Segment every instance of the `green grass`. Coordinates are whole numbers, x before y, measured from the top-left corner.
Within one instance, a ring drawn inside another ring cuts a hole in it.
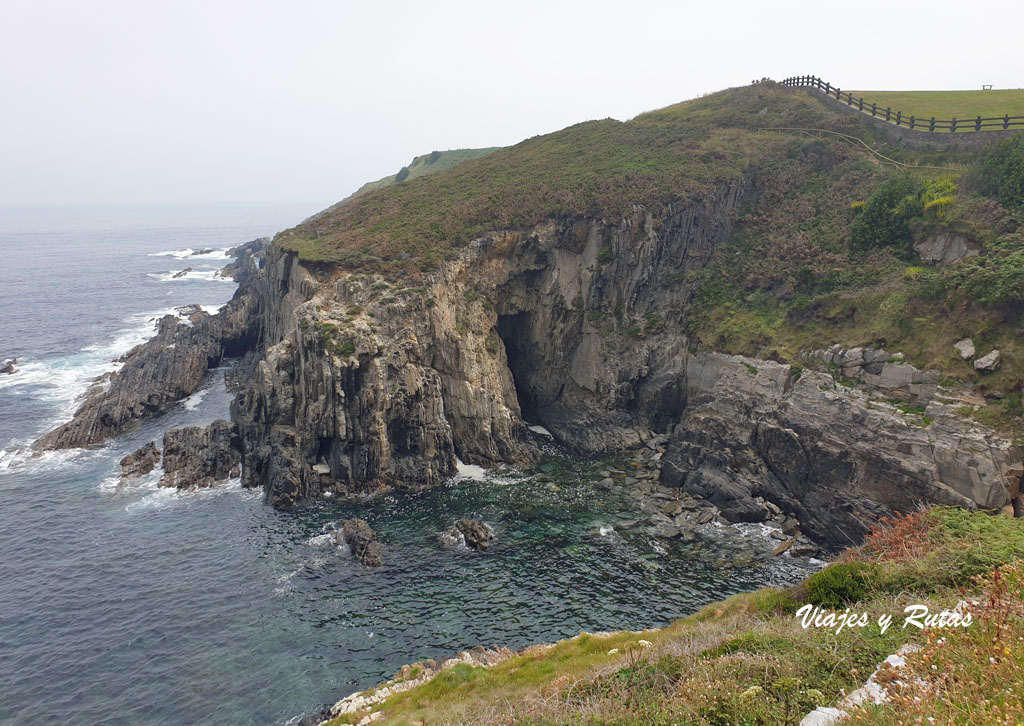
[[[891,107],[893,112],[902,111],[904,118],[914,115],[920,119],[935,118],[941,120],[949,120],[955,117],[960,121],[978,117],[988,118],[1008,116],[1024,116],[1024,90],[1015,90],[927,91],[850,91],[856,97],[863,97],[866,103],[876,103],[882,108]]]
[[[428,154],[416,156],[405,169],[408,169],[408,174],[403,181],[409,181],[424,176],[446,170],[466,161],[484,156],[497,150],[502,147],[487,147],[476,149],[459,149],[443,151],[435,151]],[[375,190],[398,184],[397,178],[399,173],[392,174],[375,181],[367,182],[348,197],[317,214],[313,218],[331,213],[339,207],[351,200]]]
[[[539,136],[443,171],[377,190],[342,204],[277,237],[277,242],[311,261],[398,271],[435,269],[451,252],[476,236],[495,230],[520,230],[552,217],[606,216],[613,219],[630,211],[634,203],[644,204],[658,216],[668,203],[696,199],[754,169],[767,167],[792,155],[803,142],[794,136],[763,132],[760,128],[783,125],[827,126],[849,131],[862,129],[860,121],[839,114],[805,94],[769,85],[734,89],[648,113],[624,123],[609,119],[585,122],[551,134]]]
[[[893,724],[922,722],[917,717],[937,716],[935,723],[1002,723],[999,713],[1022,713],[1022,693],[1014,686],[1024,678],[1024,585],[1024,520],[947,508],[936,508],[883,522],[861,547],[846,552],[840,561],[791,589],[766,588],[715,603],[658,631],[579,636],[546,649],[532,649],[488,669],[460,665],[411,690],[390,697],[380,708],[389,724],[474,724],[666,726],[673,724],[795,724],[815,706],[834,705],[863,682],[879,663],[906,642],[916,642],[923,649],[907,658],[909,669],[922,680],[886,706],[863,709],[858,723]],[[968,628],[924,631],[901,627],[904,607],[923,603],[936,613],[967,596],[981,603],[970,608],[975,622]],[[795,612],[805,603],[870,615],[867,626],[837,633],[828,628],[802,628]],[[925,697],[928,682],[942,683],[943,700]],[[881,613],[893,615],[893,626],[883,633],[876,620]],[[354,714],[333,723],[355,723],[365,714]]]

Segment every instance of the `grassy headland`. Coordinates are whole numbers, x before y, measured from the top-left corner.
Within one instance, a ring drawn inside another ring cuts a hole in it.
[[[716,603],[659,631],[578,636],[547,649],[535,648],[487,669],[460,664],[414,689],[393,696],[371,710],[382,712],[388,724],[616,724],[620,726],[674,724],[795,724],[814,707],[839,704],[845,695],[860,687],[881,661],[907,642],[921,649],[908,655],[903,688],[892,687],[890,703],[850,709],[855,723],[1016,724],[1024,710],[1024,692],[1018,687],[1024,670],[1024,521],[953,509],[937,508],[883,522],[860,548],[850,550],[828,568],[791,589],[762,589]],[[953,607],[967,599],[973,622],[968,627],[918,629],[904,624],[906,606],[927,605],[933,614]],[[806,603],[837,612],[868,613],[866,626],[842,629],[802,626],[796,611]],[[331,723],[356,723],[371,711],[342,716]],[[877,618],[890,614],[893,624],[883,633]],[[881,674],[879,681],[890,682],[893,674]]]
[[[1019,334],[1024,313],[1024,136],[982,152],[914,151],[888,146],[888,139],[864,120],[839,113],[814,94],[766,83],[721,92],[641,115],[624,123],[612,120],[586,122],[351,199],[279,235],[276,242],[299,252],[303,259],[413,279],[434,268],[475,236],[498,229],[526,228],[547,218],[586,216],[615,220],[635,204],[645,204],[657,218],[668,203],[697,199],[723,183],[744,175],[755,180],[756,191],[742,208],[731,242],[719,248],[709,267],[694,276],[698,292],[681,322],[694,344],[717,350],[799,362],[799,351],[831,345],[874,345],[905,353],[917,367],[937,368],[950,379],[975,384],[990,404],[973,412],[982,422],[1019,428],[1024,360]],[[971,256],[945,265],[925,265],[914,247],[943,236],[957,238],[971,248]],[[972,336],[979,356],[998,348],[1003,359],[999,371],[980,373],[954,353],[953,342]],[[855,135],[899,163],[890,163],[838,137],[811,132],[767,130],[780,127],[824,129]]]
[[[889,107],[895,112],[900,111],[905,119],[912,115],[920,119],[935,118],[945,120],[956,118],[965,121],[979,116],[986,118],[1009,116],[1024,116],[1024,89],[1000,89],[996,90],[927,91],[850,91],[856,97],[863,97],[867,103],[875,103],[882,108]]]

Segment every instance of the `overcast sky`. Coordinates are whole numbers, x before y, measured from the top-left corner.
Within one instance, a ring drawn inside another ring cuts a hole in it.
[[[624,120],[641,112],[762,77],[815,74],[848,89],[1024,87],[1024,2],[1018,0],[891,2],[683,2],[560,2],[556,0],[506,2],[262,0],[0,0],[0,205],[273,202],[298,201],[325,205],[345,196],[365,181],[393,173],[415,155],[436,149],[504,145],[588,119],[611,117]]]

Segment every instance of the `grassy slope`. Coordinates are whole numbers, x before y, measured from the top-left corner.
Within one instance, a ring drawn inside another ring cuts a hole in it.
[[[935,117],[942,120],[975,118],[979,115],[984,118],[1011,116],[1024,116],[1024,90],[1001,89],[985,91],[851,91],[855,97],[863,97],[866,102],[876,103],[883,108],[890,107],[895,111],[902,111],[904,118],[913,115],[922,118]]]
[[[408,166],[409,174],[404,182],[448,169],[469,160],[481,157],[494,152],[501,147],[488,147],[476,149],[457,149],[416,156]],[[352,194],[328,208],[309,218],[314,219],[331,214],[341,206],[356,198],[375,190],[387,187],[396,184],[397,173],[364,184]]]
[[[857,122],[840,116],[804,94],[766,86],[735,89],[651,112],[624,123],[612,120],[592,121],[532,139],[434,175],[372,192],[278,236],[278,243],[298,251],[304,259],[356,266],[367,264],[397,270],[434,269],[450,251],[481,233],[501,228],[530,226],[549,216],[590,214],[615,217],[637,202],[657,208],[666,203],[698,197],[718,183],[790,153],[799,142],[791,137],[757,131],[761,127],[783,125],[829,126],[849,130],[857,127]]]
[[[862,708],[857,722],[877,724],[917,723],[916,717],[933,717],[936,723],[1016,723],[1024,709],[1020,683],[1024,670],[1024,569],[1014,563],[1024,555],[1024,520],[938,508],[886,523],[859,549],[848,551],[836,565],[789,590],[766,589],[729,598],[661,630],[639,634],[585,635],[516,657],[488,669],[460,665],[428,683],[389,699],[381,708],[388,724],[684,724],[795,724],[814,706],[833,704],[862,684],[878,663],[905,642],[916,642],[924,648],[907,659],[914,675],[926,680],[912,686],[889,706]],[[980,601],[970,607],[975,621],[968,629],[922,631],[901,628],[904,606],[925,603],[935,612],[952,607],[964,596]],[[840,611],[870,612],[870,625],[836,634],[827,628],[801,628],[794,611],[807,601]],[[894,625],[883,635],[875,622],[881,613],[893,614]],[[940,687],[946,701],[938,701],[928,689]],[[340,718],[335,723],[357,722],[361,714]]]

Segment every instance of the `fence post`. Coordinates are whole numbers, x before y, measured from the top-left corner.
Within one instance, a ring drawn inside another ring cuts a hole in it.
[[[1009,128],[1009,118],[1008,113],[1004,118],[1004,130]]]
[[[934,132],[936,119],[933,117],[935,116],[931,117],[929,130],[930,132]]]
[[[825,86],[825,92],[827,96],[830,95],[831,91],[831,87],[830,83],[827,82]]]
[[[891,107],[887,107],[886,110],[886,121],[888,122],[890,121],[891,113]]]
[[[859,110],[863,112],[864,108],[864,100],[862,97],[858,99],[859,101]]]
[[[901,118],[902,112],[900,111],[897,112],[896,121],[896,125],[901,127],[901,123],[902,119]]]
[[[872,115],[873,117],[877,115],[876,114],[877,108],[875,103],[872,103]]]
[[[914,115],[913,114],[910,118],[910,123],[909,127],[910,129],[914,129],[915,127],[915,123],[916,119]]]
[[[841,94],[841,89],[837,86],[835,90],[837,100],[840,100]]]
[[[853,106],[853,98],[851,93],[847,92],[847,101],[849,106]]]
[[[976,120],[976,131],[981,131],[982,125],[982,120],[980,115],[979,115]]]
[[[950,131],[951,133],[955,133],[957,125],[957,120],[954,116],[951,121]]]

